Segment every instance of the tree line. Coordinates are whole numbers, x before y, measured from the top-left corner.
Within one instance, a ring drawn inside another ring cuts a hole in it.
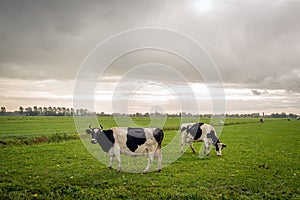
[[[63,116],[82,115],[91,115],[95,113],[91,112],[87,109],[78,109],[74,110],[73,108],[61,107],[51,107],[53,106],[45,107],[40,107],[36,106],[32,107],[26,107],[20,106],[18,110],[11,112],[7,112],[5,107],[1,107],[0,115],[12,115],[31,116]]]
[[[259,113],[241,114],[221,114],[217,115],[207,114],[196,114],[181,112],[173,114],[156,112],[154,113],[149,113],[147,112],[143,114],[138,112],[133,114],[118,113],[108,114],[103,112],[99,113],[92,112],[87,109],[78,109],[74,110],[73,108],[61,107],[51,107],[53,106],[45,107],[40,107],[36,106],[32,107],[25,107],[20,106],[18,110],[11,112],[7,112],[5,107],[1,107],[0,115],[10,115],[33,116],[71,116],[75,115],[80,116],[88,116],[92,115],[103,116],[120,116],[143,117],[154,117],[152,116],[161,117],[191,117],[206,118],[210,118],[213,116],[217,117],[236,118],[260,118],[264,117],[271,118],[295,118],[300,117],[296,114],[290,113],[288,114],[284,112],[280,113],[273,113],[269,115],[264,115],[266,114],[260,115]]]

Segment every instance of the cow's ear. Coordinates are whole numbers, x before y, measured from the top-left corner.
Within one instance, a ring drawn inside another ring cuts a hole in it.
[[[90,129],[86,129],[86,133],[88,134],[92,134],[92,131]]]

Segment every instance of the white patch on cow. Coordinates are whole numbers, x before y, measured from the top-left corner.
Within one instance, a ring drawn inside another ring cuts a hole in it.
[[[223,146],[222,148],[223,144],[221,143],[216,144],[218,145],[219,151],[217,151],[217,155],[220,156],[222,155],[222,150]]]

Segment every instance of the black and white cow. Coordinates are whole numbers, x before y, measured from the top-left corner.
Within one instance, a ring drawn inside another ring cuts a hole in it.
[[[158,171],[161,171],[161,164],[162,160],[161,149],[161,145],[163,140],[164,134],[162,130],[158,128],[140,128],[118,127],[112,128],[108,130],[103,130],[103,128],[100,124],[100,128],[91,128],[91,124],[85,132],[92,135],[92,140],[90,141],[94,144],[99,144],[103,151],[109,155],[110,159],[110,163],[109,168],[111,169],[114,158],[115,156],[118,162],[118,167],[117,169],[120,173],[121,169],[121,158],[120,153],[125,154],[133,157],[145,155],[148,156],[148,163],[145,169],[144,168],[144,173],[147,173],[155,157],[158,159]]]
[[[220,156],[222,155],[222,149],[226,147],[226,145],[220,142],[216,134],[215,130],[211,125],[203,123],[186,123],[181,125],[181,151],[183,154],[183,148],[185,143],[188,143],[194,153],[196,152],[193,146],[193,142],[197,142],[202,141],[204,142],[204,155],[210,155],[210,146],[211,144],[215,146],[217,155]]]

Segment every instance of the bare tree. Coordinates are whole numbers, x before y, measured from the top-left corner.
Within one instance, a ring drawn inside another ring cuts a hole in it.
[[[6,108],[5,107],[1,107],[1,113],[6,113]]]

